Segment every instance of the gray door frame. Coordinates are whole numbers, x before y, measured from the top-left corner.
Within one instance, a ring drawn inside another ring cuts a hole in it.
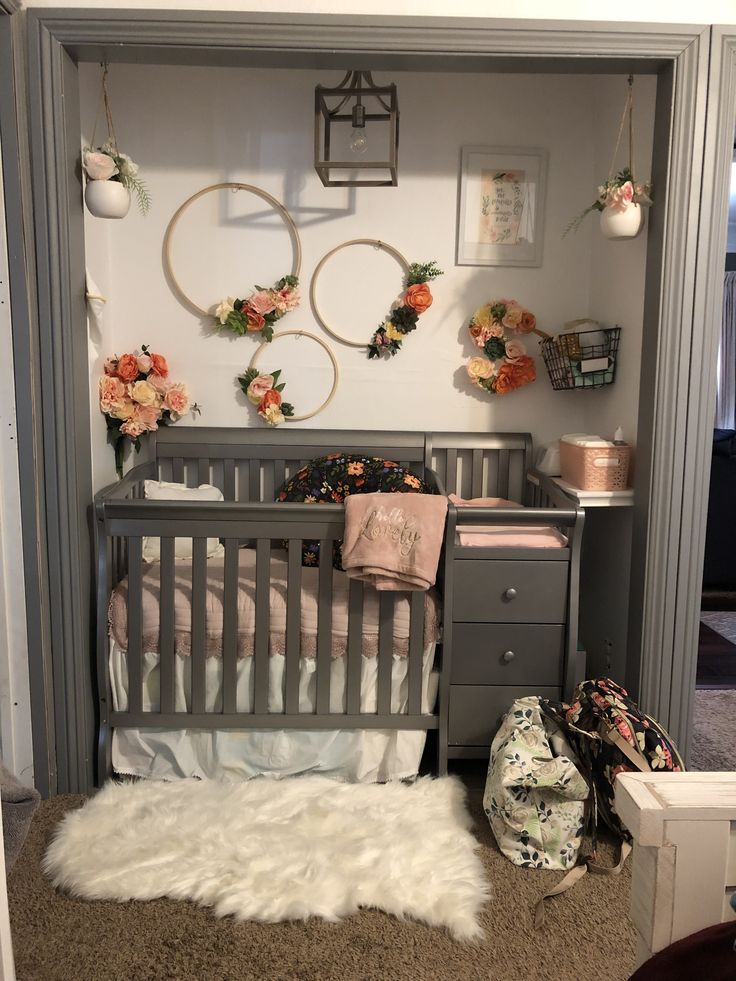
[[[701,388],[713,370],[714,309],[697,262],[709,233],[700,224],[702,183],[717,141],[706,121],[710,28],[699,26],[506,21],[480,19],[352,16],[32,8],[27,14],[30,101],[39,319],[34,348],[39,381],[35,396],[46,424],[42,453],[34,458],[35,494],[45,483],[44,511],[49,547],[39,576],[53,600],[46,616],[56,712],[54,729],[59,792],[83,791],[92,786],[94,730],[90,644],[92,613],[90,526],[91,477],[84,297],[84,254],[78,97],[74,59],[145,60],[165,63],[270,64],[344,64],[346,51],[356,66],[459,67],[473,58],[476,70],[571,71],[658,71],[655,176],[658,197],[650,223],[635,518],[629,682],[647,710],[656,713],[681,741],[686,737],[690,711],[683,681],[692,667],[692,649],[702,563],[703,499],[708,478],[693,440],[704,433],[713,398]],[[724,100],[722,91],[711,90],[711,115]]]

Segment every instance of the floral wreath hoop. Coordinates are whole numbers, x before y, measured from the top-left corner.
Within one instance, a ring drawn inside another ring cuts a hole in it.
[[[536,369],[534,359],[527,354],[525,346],[518,337],[533,333],[544,338],[551,336],[537,328],[535,315],[514,300],[491,300],[476,310],[468,324],[468,330],[475,345],[483,350],[483,354],[470,358],[465,367],[471,383],[490,394],[504,395],[536,380]]]
[[[379,357],[382,353],[393,357],[401,348],[404,335],[415,329],[419,315],[429,308],[432,302],[432,295],[426,283],[442,274],[434,262],[423,264],[411,263],[394,247],[380,240],[362,238],[347,241],[337,246],[323,256],[315,268],[310,287],[310,299],[314,315],[325,331],[339,341],[349,346],[367,349],[369,359]],[[327,261],[338,252],[353,245],[370,245],[393,256],[402,268],[404,277],[405,291],[385,320],[374,333],[367,344],[344,337],[327,324],[318,306],[316,296],[316,283],[320,272]]]
[[[174,290],[185,304],[198,314],[213,319],[217,330],[227,329],[240,336],[249,333],[260,333],[264,340],[271,341],[274,324],[300,303],[298,287],[301,262],[301,243],[295,223],[283,204],[268,192],[253,185],[235,182],[224,182],[205,187],[188,198],[177,210],[169,221],[164,238],[164,262],[166,274]],[[291,235],[294,251],[291,273],[282,277],[271,287],[255,286],[254,291],[245,298],[228,297],[220,302],[214,313],[201,307],[187,295],[174,273],[171,255],[171,244],[174,231],[182,215],[190,205],[206,194],[220,189],[243,190],[248,191],[268,202],[281,216]]]
[[[267,342],[262,343],[255,352],[246,371],[237,378],[241,388],[250,402],[256,406],[258,414],[267,424],[275,426],[287,421],[295,422],[311,418],[329,405],[337,389],[339,378],[339,368],[334,354],[328,345],[320,337],[307,331],[294,329],[280,332],[274,335],[274,340],[290,335],[310,338],[320,345],[328,354],[333,368],[334,376],[332,387],[325,401],[311,412],[295,415],[293,405],[283,401],[281,394],[286,384],[280,380],[281,368],[269,374],[260,374],[255,365]]]

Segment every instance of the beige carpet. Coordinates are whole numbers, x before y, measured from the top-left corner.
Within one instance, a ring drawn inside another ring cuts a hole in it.
[[[583,978],[604,977],[609,981],[628,980],[635,959],[635,931],[628,918],[630,867],[619,877],[587,876],[567,894],[549,902],[546,923],[540,932],[533,931],[531,910],[536,899],[562,875],[515,868],[497,850],[481,805],[480,793],[474,789],[470,801],[495,897],[481,916],[487,939],[476,945],[456,944],[446,932],[396,918],[368,909],[335,925],[320,921],[267,925],[215,919],[210,912],[188,903],[165,900],[126,903],[77,901],[55,893],[40,872],[40,861],[51,831],[66,809],[80,806],[83,797],[60,797],[41,804],[20,857],[9,878],[9,896],[18,981],[472,981],[579,981]]]
[[[696,691],[693,724],[693,731],[690,751],[689,764],[690,769],[702,771],[713,771],[736,770],[736,689],[722,690],[701,689]]]

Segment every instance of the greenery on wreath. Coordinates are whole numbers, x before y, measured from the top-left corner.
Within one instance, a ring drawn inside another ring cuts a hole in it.
[[[419,316],[431,306],[433,298],[427,283],[443,274],[434,260],[426,263],[411,263],[406,277],[404,294],[384,322],[374,333],[368,346],[368,359],[377,358],[382,355],[393,356],[400,350],[405,335],[416,329]]]
[[[269,343],[272,339],[275,325],[284,315],[297,307],[300,301],[298,276],[285,275],[271,288],[256,286],[253,292],[244,299],[228,297],[220,302],[215,311],[214,317],[218,331],[225,328],[240,336],[250,333],[259,333]]]
[[[283,401],[281,394],[285,386],[284,382],[279,383],[281,368],[270,374],[260,374],[256,368],[251,367],[246,370],[243,375],[238,376],[238,381],[242,390],[250,402],[256,406],[258,414],[268,425],[275,426],[282,424],[286,417],[294,416],[294,407],[289,403]]]

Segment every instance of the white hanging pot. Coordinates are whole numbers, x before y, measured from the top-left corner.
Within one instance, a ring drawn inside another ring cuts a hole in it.
[[[631,202],[624,211],[617,211],[609,207],[604,208],[600,213],[600,227],[603,235],[610,239],[626,239],[635,237],[642,228],[643,220],[643,210],[640,204]]]
[[[88,180],[85,189],[85,202],[90,213],[95,217],[112,219],[126,217],[130,207],[130,192],[120,181],[106,180]]]

